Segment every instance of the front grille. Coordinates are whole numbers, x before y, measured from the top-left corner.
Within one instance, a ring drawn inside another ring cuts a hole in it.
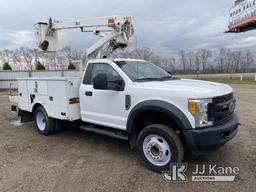
[[[235,104],[235,99],[233,93],[231,93],[226,95],[220,96],[213,98],[213,101],[209,106],[208,120],[213,121],[214,126],[215,125],[219,125],[223,124],[232,119],[234,111],[230,110],[230,104],[233,103]]]
[[[224,102],[233,98],[233,93],[231,93],[226,95],[220,96],[213,98],[213,103],[215,103]]]
[[[213,125],[220,125],[225,123],[229,121],[233,118],[233,114],[230,115],[224,118],[217,120],[213,121]]]

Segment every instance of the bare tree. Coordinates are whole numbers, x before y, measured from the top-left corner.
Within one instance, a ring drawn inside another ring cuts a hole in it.
[[[149,60],[149,62],[152,58],[154,54],[150,48],[144,48],[146,47],[138,49],[137,48],[137,52],[140,58],[144,60]]]
[[[232,65],[231,63],[231,68],[230,72],[236,72],[236,73],[240,71],[241,66],[242,62],[242,52],[240,51],[234,51],[236,52],[232,52],[233,60]]]
[[[248,71],[251,65],[252,66],[254,63],[254,59],[252,54],[250,50],[246,50],[245,55],[243,61],[244,59],[242,69],[243,72],[248,72]]]
[[[179,53],[180,57],[180,61],[182,65],[184,74],[186,72],[187,58],[185,51],[181,50]]]
[[[14,68],[16,68],[18,70],[22,70],[23,64],[22,66],[22,61],[23,61],[22,57],[20,53],[20,50],[18,49],[14,49],[16,50],[11,51],[10,58],[11,59],[14,66]]]
[[[191,73],[193,69],[193,66],[195,62],[195,54],[192,50],[191,52],[188,52],[187,55],[188,69],[189,72]]]
[[[211,51],[210,51],[206,49],[202,49],[199,51],[200,53],[201,60],[203,72],[204,74],[206,72],[206,68],[208,63],[208,61],[212,54]]]
[[[176,72],[176,66],[175,68],[176,63],[176,59],[174,58],[169,58],[168,61],[167,69],[165,69],[169,72],[174,73]]]
[[[159,56],[155,56],[152,58],[152,62],[160,67],[164,67],[162,65],[162,58]]]
[[[59,54],[65,57],[66,59],[71,60],[76,59],[74,60],[79,60],[84,58],[86,54],[84,53],[86,52],[79,49],[75,49],[70,46],[67,46],[63,48],[59,51]]]
[[[8,63],[12,60],[10,60],[11,51],[7,49],[2,50],[4,51],[0,51],[0,61],[3,63],[9,62]]]
[[[72,56],[73,52],[73,48],[70,46],[65,46],[67,47],[63,47],[59,52],[59,54],[63,55],[68,61],[69,59],[69,63],[70,63],[73,55]]]
[[[219,72],[224,72],[224,67],[225,63],[226,55],[227,52],[225,48],[220,48],[215,54],[215,62],[217,63],[218,71]]]
[[[21,47],[20,50],[22,56],[24,60],[24,62],[29,70],[33,70],[34,65],[32,64],[34,64],[33,61],[35,57],[35,51],[29,48],[25,47]]]
[[[200,69],[200,60],[201,56],[200,58],[200,53],[201,52],[197,51],[195,53],[195,64],[197,73],[199,73]]]

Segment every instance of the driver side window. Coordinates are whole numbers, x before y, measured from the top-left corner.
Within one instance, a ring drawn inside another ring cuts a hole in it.
[[[93,64],[89,83],[92,84],[93,82],[93,78],[97,75],[101,73],[105,73],[107,76],[108,85],[110,88],[116,86],[116,84],[112,82],[116,80],[122,80],[122,79],[118,73],[108,64],[100,63],[95,63],[97,64]]]

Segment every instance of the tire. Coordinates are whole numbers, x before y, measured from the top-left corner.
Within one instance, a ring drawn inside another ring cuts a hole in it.
[[[38,107],[35,111],[34,115],[34,119],[35,125],[39,133],[46,136],[51,134],[54,133],[55,127],[56,127],[56,123],[55,119],[48,117],[48,116],[44,108],[42,107]]]
[[[180,139],[176,133],[169,127],[164,125],[158,124],[153,124],[143,129],[139,134],[137,138],[136,146],[138,155],[143,164],[150,169],[156,172],[166,171],[170,170],[170,163],[181,163],[183,159],[184,153],[184,148],[182,143]]]

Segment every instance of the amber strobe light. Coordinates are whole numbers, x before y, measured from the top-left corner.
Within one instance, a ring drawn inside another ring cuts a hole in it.
[[[108,21],[108,25],[114,25],[115,23],[115,22],[114,18],[109,18]]]

